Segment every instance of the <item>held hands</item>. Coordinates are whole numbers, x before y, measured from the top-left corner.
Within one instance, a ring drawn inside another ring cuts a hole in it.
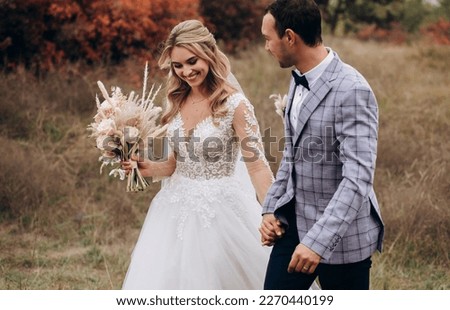
[[[261,235],[261,239],[262,245],[267,246],[273,246],[277,239],[281,238],[284,234],[285,231],[280,221],[272,214],[264,214],[263,216],[261,225],[259,229]]]
[[[300,243],[296,248],[291,258],[291,260],[288,266],[288,273],[301,272],[309,274],[313,274],[320,261],[321,257],[316,253],[304,245]],[[272,214],[264,214],[261,225],[259,229],[261,236],[261,241],[264,246],[270,246],[274,245],[276,241],[284,235],[285,231],[280,221]]]

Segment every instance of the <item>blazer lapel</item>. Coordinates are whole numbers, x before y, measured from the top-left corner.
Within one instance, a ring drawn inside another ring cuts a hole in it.
[[[333,60],[329,65],[324,72],[313,86],[304,101],[300,109],[298,122],[295,133],[293,139],[293,145],[296,146],[299,141],[300,136],[306,123],[309,119],[316,108],[321,103],[332,87],[330,82],[336,78],[337,74],[343,64],[335,52]]]
[[[287,103],[285,113],[285,134],[286,138],[295,136],[294,135],[295,131],[291,123],[290,118],[290,114],[292,106],[294,94],[295,92],[295,83],[293,78],[291,78],[290,83],[289,91],[288,92]],[[288,141],[292,143],[293,142],[292,138],[288,139]]]

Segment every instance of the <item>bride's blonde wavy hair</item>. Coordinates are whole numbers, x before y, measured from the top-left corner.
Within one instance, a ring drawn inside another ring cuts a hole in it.
[[[187,20],[174,27],[165,43],[158,63],[161,69],[169,71],[167,79],[167,105],[161,120],[162,124],[168,123],[179,111],[190,92],[191,88],[188,83],[177,76],[171,62],[171,55],[172,51],[175,46],[185,48],[207,62],[209,66],[209,71],[204,82],[208,94],[211,101],[211,112],[214,120],[225,115],[227,111],[224,104],[228,96],[237,90],[227,81],[230,70],[230,62],[223,52],[220,51],[213,36],[205,26],[199,20]]]

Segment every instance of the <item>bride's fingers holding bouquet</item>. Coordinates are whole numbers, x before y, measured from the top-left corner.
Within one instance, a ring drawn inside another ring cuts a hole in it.
[[[132,155],[130,160],[125,161],[121,161],[121,166],[123,170],[125,170],[126,175],[128,175],[131,171],[133,169],[138,168],[140,169],[139,164],[138,166],[139,159],[136,155]]]
[[[125,172],[126,175],[128,175],[131,171],[133,168],[133,163],[130,159],[130,161],[121,161],[121,167]]]
[[[136,155],[132,155],[130,161],[128,161],[127,167],[129,167],[130,171],[135,168],[139,169],[139,170],[144,177],[148,177],[152,175],[152,171],[154,171],[155,166],[151,160],[141,158]]]

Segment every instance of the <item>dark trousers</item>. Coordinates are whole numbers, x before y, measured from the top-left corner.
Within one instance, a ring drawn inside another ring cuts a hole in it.
[[[319,282],[322,289],[327,290],[369,290],[370,276],[371,259],[370,257],[362,261],[354,263],[334,265],[320,263],[313,274],[307,274],[299,272],[288,273],[287,269],[293,253],[299,241],[296,223],[295,210],[293,205],[287,205],[284,214],[288,220],[289,226],[286,230],[285,235],[280,239],[276,243],[273,247],[267,269],[264,287],[267,290],[307,290],[312,284],[316,277],[319,277]]]

